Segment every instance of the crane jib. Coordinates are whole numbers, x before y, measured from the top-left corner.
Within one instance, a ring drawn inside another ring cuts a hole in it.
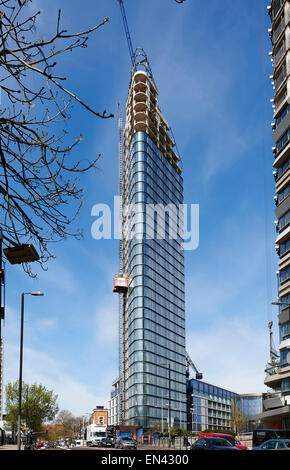
[[[126,14],[123,2],[123,0],[116,0],[118,1],[120,5],[123,22],[126,36],[129,50],[130,57],[133,64],[134,59],[134,55],[132,43],[128,25]]]

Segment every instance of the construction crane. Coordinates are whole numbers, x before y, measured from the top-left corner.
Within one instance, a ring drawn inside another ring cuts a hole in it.
[[[203,376],[203,374],[199,371],[198,370],[196,366],[193,362],[187,351],[186,352],[186,376],[188,380],[190,375],[189,371],[189,367],[190,367],[195,371],[196,375],[196,379],[198,380],[202,380]]]
[[[134,55],[132,43],[128,25],[126,14],[123,2],[123,0],[117,0],[120,6],[123,22],[124,27],[128,45],[129,49],[129,52],[132,64],[133,64],[134,60]]]
[[[273,334],[272,329],[273,323],[271,320],[268,324],[270,340],[270,357],[268,363],[270,366],[274,366],[280,363],[280,355],[278,351],[276,351],[274,344],[273,338]]]

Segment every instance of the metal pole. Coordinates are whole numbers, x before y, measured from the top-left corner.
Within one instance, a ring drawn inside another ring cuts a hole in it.
[[[164,427],[163,416],[164,412],[163,407],[164,406],[163,403],[163,389],[162,391],[162,405],[161,412],[162,410],[161,421],[161,428],[162,436],[163,438],[164,431]]]
[[[169,424],[168,422],[169,440],[169,447],[171,447],[171,366],[169,362],[168,365],[168,371],[169,383],[169,387],[168,394],[169,392],[168,399],[168,416]]]
[[[193,432],[193,409],[191,410],[192,416],[192,434]]]
[[[24,293],[22,293],[21,298],[21,320],[20,341],[20,356],[19,377],[19,381],[18,402],[18,425],[17,440],[17,444],[18,450],[21,450],[21,411],[22,389],[22,376],[23,354],[23,337],[24,315]]]
[[[0,228],[0,401],[0,422],[2,419],[2,411],[3,389],[3,379],[2,360],[4,352],[4,350],[3,352],[4,346],[2,340],[2,287],[2,280],[3,276],[2,269],[2,243],[3,237],[2,228]]]

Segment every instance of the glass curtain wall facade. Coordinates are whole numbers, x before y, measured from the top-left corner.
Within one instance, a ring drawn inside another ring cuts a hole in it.
[[[187,429],[194,432],[200,432],[209,429],[215,430],[217,429],[232,430],[232,399],[238,396],[235,393],[214,385],[209,384],[205,382],[194,379],[192,379],[187,382]]]
[[[183,215],[178,206],[183,203],[183,181],[178,163],[178,158],[172,149],[173,143],[163,126],[168,126],[157,105],[157,91],[155,85],[146,73],[139,71],[133,75],[128,97],[125,136],[124,181],[125,185],[123,206],[124,216],[124,267],[129,280],[124,319],[124,409],[125,423],[129,425],[141,425],[147,428],[157,423],[167,431],[169,414],[171,426],[186,427],[186,372],[185,347],[184,267],[183,240],[179,234],[176,225],[183,227]],[[148,211],[148,204],[165,208],[172,204],[177,210],[177,217],[175,221],[170,210]],[[150,114],[150,109],[154,111],[154,115]]]
[[[263,409],[262,401],[263,397],[262,394],[241,394],[243,395],[238,395],[233,398],[233,404],[238,407],[238,408],[244,417],[247,418],[247,422],[244,425],[242,432],[251,432],[255,429],[261,427],[261,422],[256,417],[261,414]]]

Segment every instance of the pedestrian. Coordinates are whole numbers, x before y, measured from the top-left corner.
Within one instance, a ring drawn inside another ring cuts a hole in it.
[[[184,447],[188,448],[187,447],[189,446],[189,442],[187,437],[185,435],[184,437]]]

